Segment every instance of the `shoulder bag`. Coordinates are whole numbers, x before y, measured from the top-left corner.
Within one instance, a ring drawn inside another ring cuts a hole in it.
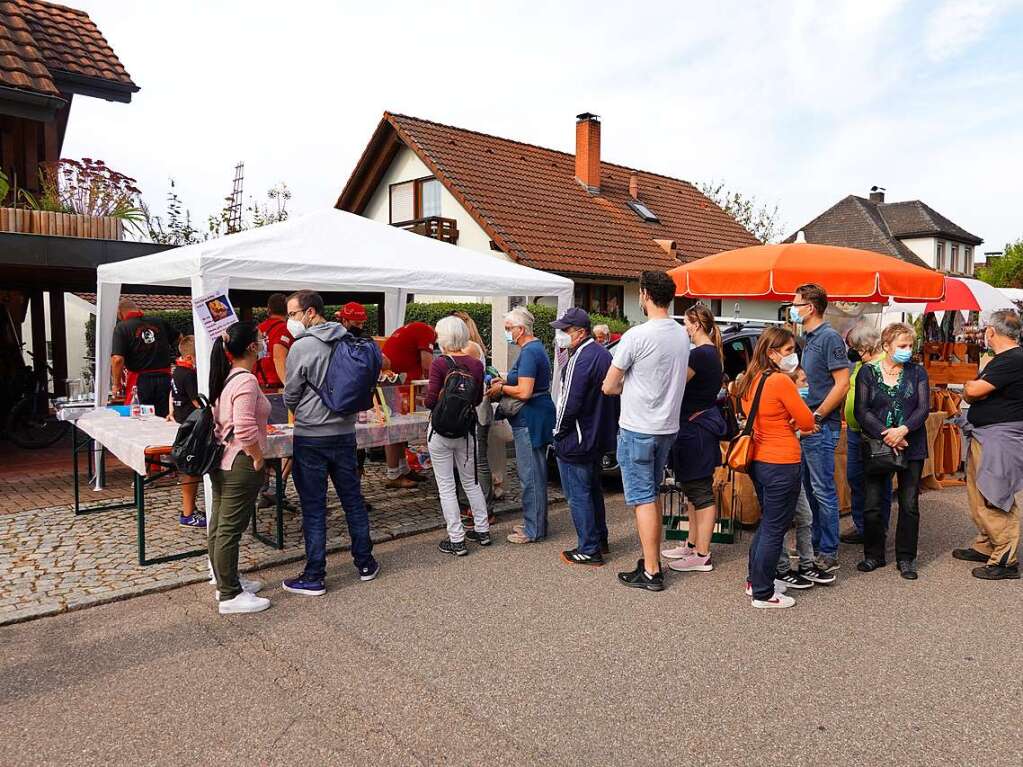
[[[764,387],[771,372],[765,371],[758,385],[743,429],[730,443],[725,458],[725,462],[732,470],[743,473],[748,473],[752,460],[754,441],[753,436],[754,424]]]
[[[897,450],[886,444],[882,438],[875,438],[863,432],[862,436],[861,447],[865,473],[869,475],[889,474],[901,471],[906,468],[907,462],[904,451]],[[871,367],[868,374],[874,377],[875,383],[870,392],[870,401],[868,407],[873,403],[873,395],[878,385],[878,372]],[[864,369],[860,370],[859,376],[864,374]]]

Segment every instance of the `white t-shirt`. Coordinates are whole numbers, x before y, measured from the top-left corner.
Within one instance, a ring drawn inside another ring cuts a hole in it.
[[[655,435],[672,434],[678,431],[681,405],[685,387],[690,347],[690,339],[685,329],[672,318],[650,320],[630,329],[624,334],[614,350],[613,365],[625,372],[623,392],[621,398],[620,427],[638,433]]]

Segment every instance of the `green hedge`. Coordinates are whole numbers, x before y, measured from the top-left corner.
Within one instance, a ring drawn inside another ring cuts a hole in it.
[[[476,323],[488,350],[493,348],[491,333],[491,320],[492,312],[490,304],[469,302],[414,303],[407,304],[405,322],[419,321],[434,326],[442,318],[454,311],[463,311],[470,315]],[[554,331],[548,323],[556,319],[556,308],[543,304],[530,304],[527,308],[536,318],[534,330],[536,336],[542,340],[549,355],[553,357],[553,345]],[[192,312],[188,310],[147,312],[147,316],[162,318],[182,334],[193,334]],[[621,333],[628,329],[629,323],[620,319],[593,314],[591,320],[593,324],[607,324],[613,332]],[[88,348],[91,352],[95,347],[95,316],[91,315],[87,323],[86,333]],[[367,327],[376,329],[378,308],[375,304],[365,305],[368,317]],[[266,316],[266,309],[253,311],[254,320],[261,322]],[[340,306],[327,306],[324,313],[331,319]]]

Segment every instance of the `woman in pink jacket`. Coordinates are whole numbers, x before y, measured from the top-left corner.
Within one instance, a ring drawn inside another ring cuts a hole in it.
[[[209,555],[218,586],[219,613],[224,614],[258,612],[270,607],[270,600],[243,590],[238,574],[239,545],[241,536],[253,514],[257,496],[263,483],[268,421],[272,407],[261,391],[253,371],[259,358],[265,354],[265,341],[253,322],[239,322],[232,326],[215,341],[211,355],[210,382],[210,399],[214,406],[217,437],[225,446],[220,466],[211,473],[213,492],[212,512],[208,524]]]

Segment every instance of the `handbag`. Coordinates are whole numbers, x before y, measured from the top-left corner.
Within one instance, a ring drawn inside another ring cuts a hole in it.
[[[867,474],[888,474],[904,470],[908,464],[904,451],[897,451],[880,439],[874,438],[863,434],[863,451],[864,469]]]
[[[495,417],[497,419],[510,419],[519,413],[527,402],[503,394],[500,399],[497,406]]]
[[[738,436],[731,440],[725,456],[725,462],[732,470],[743,473],[748,473],[752,460],[754,444],[753,434],[754,424],[763,390],[767,379],[771,373],[765,371],[759,383],[743,428]]]

